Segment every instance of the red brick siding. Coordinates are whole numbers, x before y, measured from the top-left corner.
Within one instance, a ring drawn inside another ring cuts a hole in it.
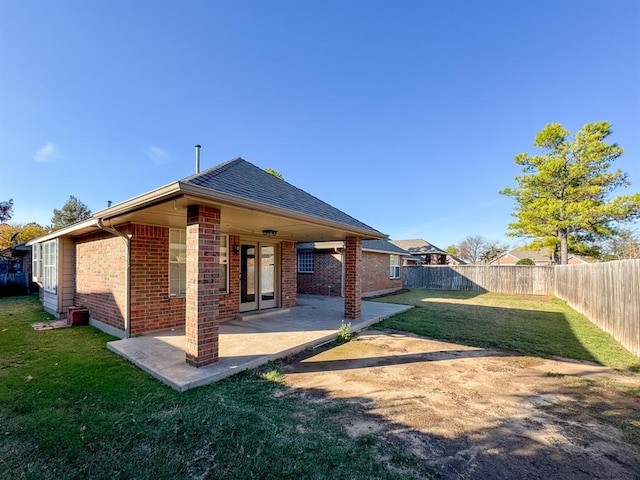
[[[297,257],[296,242],[286,241],[281,244],[281,302],[282,308],[290,308],[296,306],[297,302]]]
[[[298,293],[307,294],[342,296],[342,262],[341,255],[329,250],[319,250],[314,252],[314,273],[298,273]],[[361,289],[363,294],[377,291],[402,288],[402,278],[390,279],[390,254],[362,251]]]
[[[345,240],[345,245],[344,262],[345,266],[344,287],[344,314],[346,319],[356,319],[361,316],[362,268],[362,239],[358,237],[347,237]]]
[[[342,296],[342,254],[327,250],[318,250],[314,252],[314,273],[297,273],[297,292],[303,294],[307,294],[331,296]]]
[[[402,286],[402,278],[392,279],[389,277],[390,273],[390,254],[364,251],[362,262],[362,293],[367,293],[396,288],[401,290]]]
[[[169,228],[165,227],[134,224],[130,227],[133,234],[131,241],[131,335],[135,335],[150,331],[183,326],[185,319],[185,298],[169,298]]]
[[[187,214],[186,305],[185,332],[186,336],[186,361],[191,365],[199,367],[218,361],[219,319],[219,285],[220,221],[220,209],[198,205],[190,205],[187,210]]]
[[[105,232],[100,232],[76,240],[76,262],[75,269],[76,283],[74,299],[75,305],[88,308],[90,317],[120,330],[124,330],[124,317],[126,310],[126,298],[125,291],[126,285],[125,272],[126,250],[125,241],[121,238]]]

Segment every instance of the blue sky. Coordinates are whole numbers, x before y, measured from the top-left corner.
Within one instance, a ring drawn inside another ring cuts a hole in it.
[[[504,237],[513,209],[512,200],[497,193],[520,173],[512,158],[522,151],[533,153],[534,135],[548,123],[559,122],[573,132],[590,121],[605,120],[614,124],[611,139],[626,150],[615,165],[628,173],[632,186],[619,194],[638,192],[640,181],[640,2],[634,0],[447,1],[434,1],[264,0],[204,1],[120,0],[68,1],[0,0],[0,200],[14,199],[14,221],[49,224],[52,213],[73,194],[95,211],[194,173],[194,143],[202,144],[202,169],[239,156],[260,167],[277,169],[286,180],[396,239],[423,238],[443,248],[470,235],[517,243]]]

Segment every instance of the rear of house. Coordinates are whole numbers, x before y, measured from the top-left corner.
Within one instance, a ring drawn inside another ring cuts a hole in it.
[[[384,234],[242,159],[236,159],[97,212],[90,218],[30,241],[33,251],[33,279],[41,286],[40,295],[45,309],[60,318],[64,318],[70,306],[88,308],[91,324],[121,338],[172,327],[185,327],[187,340],[187,362],[196,367],[217,361],[218,324],[243,312],[296,306],[297,289],[297,243],[304,241],[342,241],[345,270],[343,287],[346,318],[359,318],[361,310],[362,241],[385,238]]]

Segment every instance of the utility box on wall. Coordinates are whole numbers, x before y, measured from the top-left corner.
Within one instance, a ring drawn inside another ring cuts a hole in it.
[[[67,319],[67,323],[72,326],[83,325],[89,325],[89,312],[87,308],[81,307],[77,307],[73,306],[68,308]]]

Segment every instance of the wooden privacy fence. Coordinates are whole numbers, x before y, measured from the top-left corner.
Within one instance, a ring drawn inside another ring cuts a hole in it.
[[[24,273],[12,273],[0,274],[0,296],[4,296],[23,295],[29,292],[29,278],[27,278],[27,274],[23,272]]]
[[[471,290],[530,295],[553,295],[554,274],[553,267],[529,266],[489,266],[471,265],[449,266],[403,266],[403,286],[410,288],[420,288],[454,290]]]
[[[565,301],[573,308],[583,314],[603,330],[610,334],[636,355],[640,355],[640,259],[635,259],[601,263],[555,266],[486,266],[472,265],[450,266],[403,266],[403,286],[410,288],[420,288],[454,290],[470,290],[529,295],[554,295]]]
[[[630,351],[640,356],[640,259],[634,259],[581,265],[566,265],[554,267],[555,275],[555,295],[564,300],[573,308],[583,314],[600,328],[610,334],[624,345]]]

